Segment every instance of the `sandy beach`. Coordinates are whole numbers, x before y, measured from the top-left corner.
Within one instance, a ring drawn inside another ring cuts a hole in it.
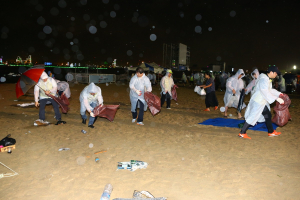
[[[8,134],[17,140],[16,147],[12,154],[2,153],[0,161],[20,174],[15,177],[1,178],[0,199],[46,200],[55,199],[89,200],[100,199],[104,186],[110,182],[114,187],[111,198],[131,198],[134,190],[147,190],[156,197],[166,197],[170,200],[231,199],[244,199],[248,200],[265,199],[300,199],[300,139],[299,135],[300,111],[300,97],[294,94],[289,95],[292,101],[290,112],[293,120],[283,127],[276,129],[282,132],[281,136],[269,138],[266,132],[252,131],[247,132],[252,140],[238,138],[239,129],[197,125],[208,118],[223,117],[221,111],[202,112],[205,108],[204,98],[195,93],[191,87],[178,87],[178,104],[172,100],[170,111],[163,107],[160,114],[153,117],[148,110],[144,116],[144,127],[131,123],[129,91],[128,84],[100,84],[105,105],[121,104],[113,123],[103,118],[97,118],[94,130],[81,123],[79,98],[79,94],[86,85],[82,84],[71,85],[70,112],[61,118],[68,124],[58,126],[54,125],[34,127],[33,123],[38,117],[38,109],[34,107],[22,108],[15,105],[34,102],[33,89],[16,101],[15,84],[0,84],[0,135],[1,139]],[[117,162],[139,160],[149,163],[147,169],[139,169],[133,172],[125,170],[117,170]],[[55,123],[53,107],[50,105],[46,107],[46,120]],[[224,105],[223,100],[224,92],[217,91],[217,96],[220,106]],[[232,118],[237,118],[236,109],[230,108],[228,114],[232,114]],[[0,173],[10,173],[8,169],[0,165]],[[153,93],[159,95],[159,86],[154,86]],[[58,151],[59,148],[71,148],[67,151]],[[96,155],[94,153],[103,150],[107,152]],[[95,157],[99,157],[100,163],[95,163]],[[249,94],[244,101],[249,102]],[[93,143],[93,148],[89,148],[89,143]],[[82,129],[87,131],[86,135],[82,133]]]

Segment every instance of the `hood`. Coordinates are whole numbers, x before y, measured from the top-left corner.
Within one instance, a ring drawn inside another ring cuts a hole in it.
[[[245,74],[243,70],[244,69],[239,69],[234,76],[234,78],[238,79],[239,75],[242,74],[244,75],[240,78],[242,78],[246,75]]]
[[[97,86],[92,82],[93,83],[89,84],[88,89],[87,87],[87,92],[90,93],[97,93]]]
[[[254,75],[253,77],[252,73],[255,73],[258,80],[259,74],[259,73],[258,69],[255,69],[251,74],[251,76],[254,80]]]
[[[46,79],[50,77],[44,72],[42,73],[40,78],[42,79]]]

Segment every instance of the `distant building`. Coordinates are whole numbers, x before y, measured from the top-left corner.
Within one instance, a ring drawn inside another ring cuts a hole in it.
[[[16,63],[21,64],[29,64],[27,65],[32,64],[32,59],[30,54],[25,60],[21,60],[23,59],[19,56],[17,57],[16,62]]]
[[[190,47],[181,43],[175,44],[165,44],[164,42],[163,47],[163,67],[166,68],[177,70],[189,70],[190,64]]]

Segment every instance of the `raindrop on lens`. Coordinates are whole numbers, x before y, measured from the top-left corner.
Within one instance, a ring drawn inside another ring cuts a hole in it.
[[[52,32],[52,28],[50,26],[46,26],[43,28],[43,32],[47,34],[50,34]]]
[[[196,20],[199,21],[203,18],[202,17],[200,14],[197,14],[195,17]]]
[[[139,57],[143,57],[143,54],[141,53],[140,52]]]
[[[231,11],[230,14],[231,17],[233,17],[237,14],[236,13],[235,11]]]
[[[196,25],[195,30],[196,33],[200,33],[202,30],[203,29],[199,26],[197,26]]]
[[[119,10],[120,8],[121,7],[117,4],[115,4],[114,7],[115,10]]]
[[[41,16],[37,19],[37,23],[40,25],[44,25],[45,23],[45,19]]]
[[[127,53],[128,56],[130,56],[134,53],[130,50],[128,50]]]
[[[111,10],[110,15],[113,19],[114,18],[116,17],[116,12],[112,11]]]
[[[54,68],[53,72],[56,74],[60,74],[61,73],[61,69],[59,68]]]
[[[103,0],[101,1],[105,4],[108,4],[109,2],[109,0]]]
[[[74,77],[73,75],[68,73],[65,77],[65,78],[67,81],[71,81],[75,78]]]
[[[64,0],[60,0],[58,3],[59,7],[64,8],[68,5],[67,4]]]
[[[105,21],[101,21],[100,24],[101,29],[102,28],[106,28],[107,27],[107,23]]]
[[[6,80],[6,78],[5,77],[1,77],[0,80],[1,82],[5,82]]]
[[[20,87],[22,88],[26,87],[26,84],[22,81],[20,81]]]
[[[66,36],[68,39],[72,39],[73,37],[73,33],[69,32],[68,33],[67,31]]]
[[[89,21],[90,20],[90,16],[87,14],[85,14],[84,13],[83,18],[85,21]]]
[[[95,26],[91,26],[89,27],[89,31],[91,34],[95,34],[97,32],[97,28]]]
[[[38,34],[38,38],[41,39],[45,39],[46,37],[45,33],[43,32],[39,32]]]
[[[216,60],[219,61],[221,61],[221,57],[219,56],[217,56]]]
[[[55,7],[53,7],[50,11],[50,12],[53,16],[57,16],[59,14],[59,10]]]
[[[43,10],[43,6],[39,4],[37,5],[36,5],[35,9],[40,12]]]
[[[151,33],[150,38],[151,41],[155,41],[157,38],[158,37],[154,34],[152,34]]]
[[[24,66],[20,66],[22,67],[19,67],[18,71],[20,72],[18,73],[23,73],[27,70],[26,69]]]
[[[208,30],[211,31],[212,31],[212,27],[209,27]]]
[[[69,43],[72,45],[75,43],[71,42]]]

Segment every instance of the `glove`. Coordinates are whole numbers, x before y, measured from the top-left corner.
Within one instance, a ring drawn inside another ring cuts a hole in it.
[[[140,96],[142,92],[138,90],[134,91]]]
[[[96,117],[95,116],[93,112],[90,112],[90,116],[92,117]]]
[[[284,104],[284,100],[280,98],[279,98],[275,100],[281,104]]]

